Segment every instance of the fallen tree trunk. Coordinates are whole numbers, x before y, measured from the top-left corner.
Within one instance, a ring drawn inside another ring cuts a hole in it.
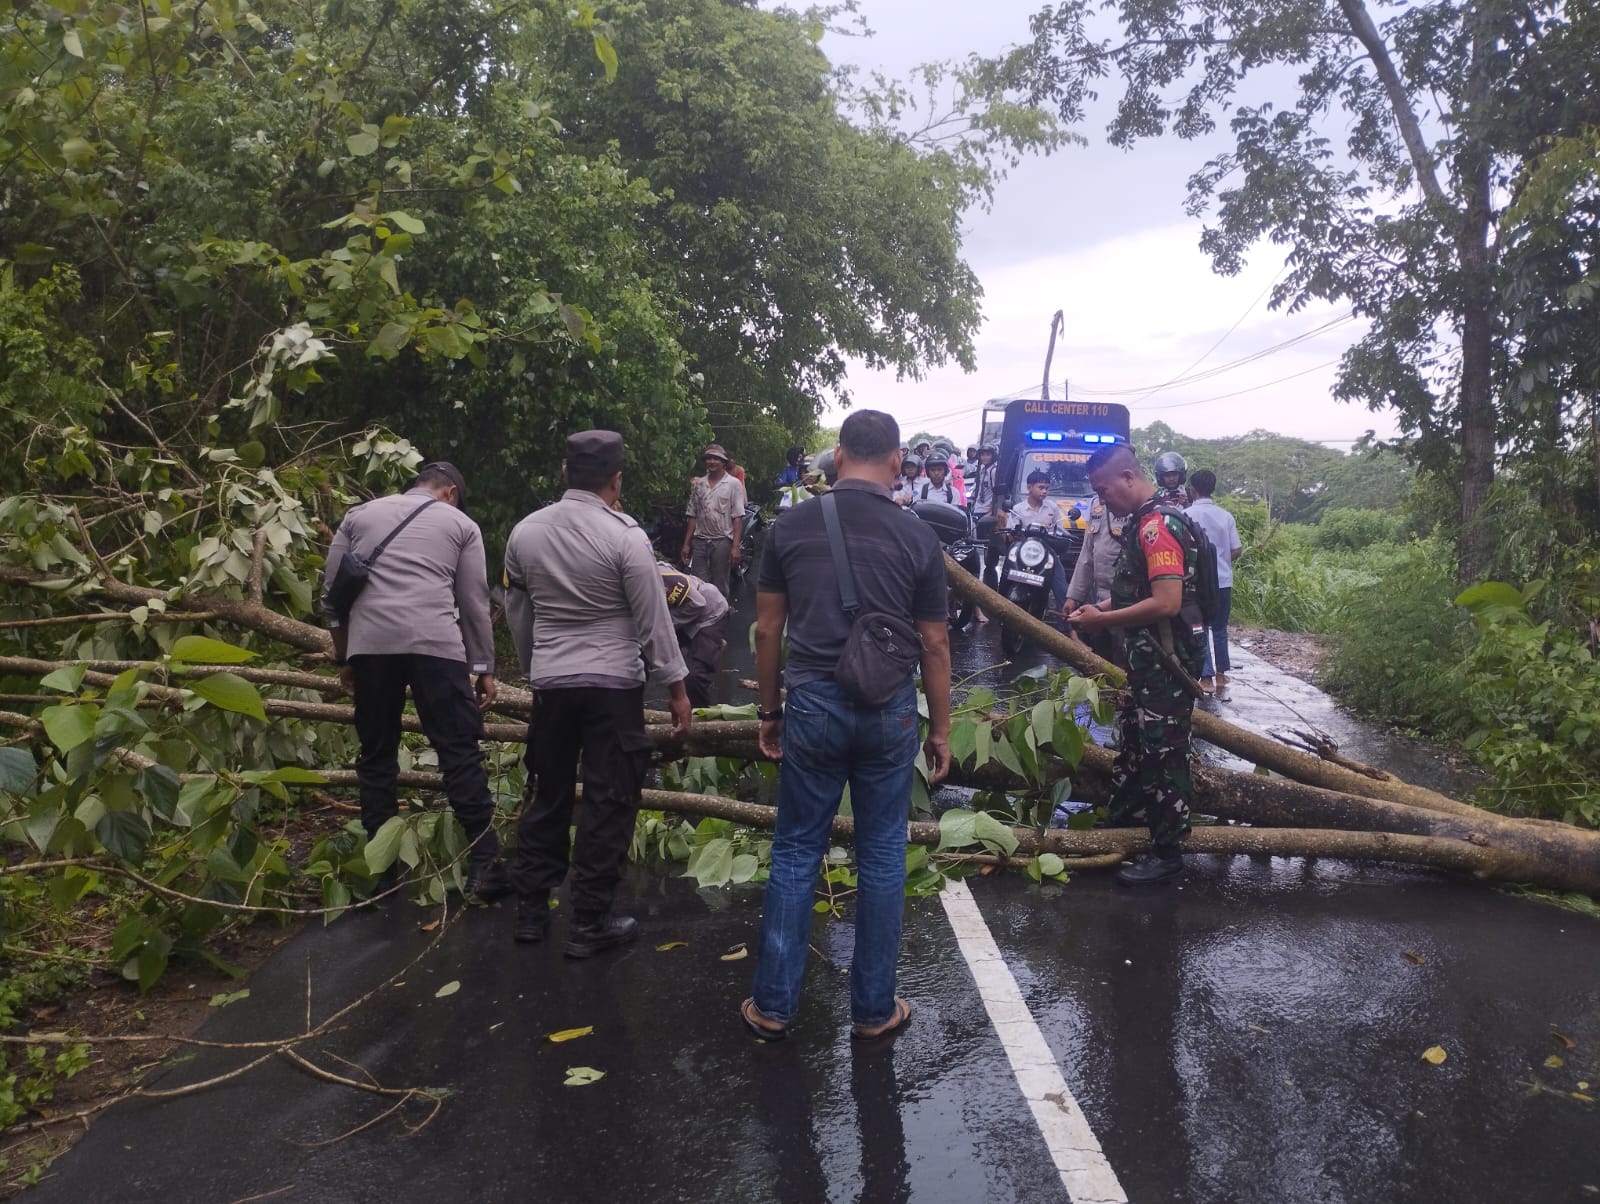
[[[1244,759],[1294,780],[1327,789],[1454,814],[1469,814],[1479,810],[1434,791],[1391,778],[1380,780],[1294,749],[1275,740],[1236,726],[1196,707],[1193,718],[1194,734]],[[1125,683],[1125,674],[1080,643],[1024,611],[970,575],[947,555],[946,560],[950,587],[1001,620],[1020,629],[1039,646],[1085,675],[1103,675],[1119,686]]]
[[[1292,779],[1328,789],[1442,811],[1467,813],[1476,809],[1441,794],[1394,779],[1380,781],[1288,747],[1268,737],[1238,727],[1197,709],[1194,716],[1195,734],[1243,758]],[[332,649],[326,632],[319,627],[284,616],[258,603],[218,593],[198,593],[169,598],[166,592],[106,578],[84,581],[85,592],[96,592],[114,601],[136,606],[159,598],[182,610],[210,613],[214,620],[235,624],[304,651],[327,655]],[[1122,672],[1078,642],[1032,617],[975,579],[947,556],[947,572],[951,587],[1008,623],[1018,626],[1040,646],[1086,675],[1103,674],[1119,685],[1125,680]],[[20,567],[0,565],[0,582],[57,588],[69,579]],[[493,709],[526,716],[530,696],[525,692],[506,689],[504,702]]]

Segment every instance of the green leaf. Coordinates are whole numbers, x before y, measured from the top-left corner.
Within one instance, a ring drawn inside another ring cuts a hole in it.
[[[1504,608],[1520,611],[1524,605],[1523,593],[1511,584],[1500,582],[1483,582],[1460,593],[1455,600],[1455,604],[1475,612],[1488,608]]]
[[[368,870],[374,875],[381,874],[394,863],[398,854],[402,837],[406,830],[405,820],[399,816],[390,816],[367,843],[364,855]]]
[[[960,809],[952,809],[943,813],[939,818],[940,834],[939,849],[959,849],[975,843],[976,839],[975,830],[977,817],[973,812]]]
[[[1035,859],[1035,863],[1039,868],[1041,875],[1048,877],[1053,877],[1063,872],[1065,868],[1062,858],[1054,853],[1042,853]]]
[[[1027,777],[1015,749],[1009,740],[1003,739],[996,742],[994,746],[994,755],[1007,769],[1021,777]]]
[[[71,665],[56,670],[43,677],[40,683],[43,688],[54,690],[67,694],[76,694],[87,672],[87,667],[82,665]]]
[[[596,56],[602,64],[608,81],[614,80],[617,74],[619,65],[617,54],[609,39],[599,32],[595,32],[593,36]]]
[[[220,673],[195,679],[190,686],[194,693],[218,708],[251,716],[263,721],[267,718],[259,693],[253,685],[236,675],[228,673]]]
[[[49,738],[61,752],[66,753],[77,747],[93,736],[100,709],[92,704],[73,703],[49,707],[40,713],[40,719]]]
[[[606,1072],[589,1067],[569,1067],[566,1071],[566,1076],[563,1085],[568,1086],[576,1086],[587,1085],[597,1082],[604,1077]]]
[[[986,812],[977,812],[974,821],[974,836],[987,847],[994,851],[1009,855],[1014,852],[1017,846],[1017,838],[1010,826]]]
[[[443,998],[448,997],[458,992],[461,988],[461,984],[459,980],[453,980],[444,984],[435,991],[435,998]]]
[[[973,755],[976,745],[976,723],[969,719],[957,719],[952,723],[949,741],[952,759],[957,764],[964,764]]]
[[[730,881],[735,884],[750,882],[759,868],[759,860],[754,854],[742,853],[733,857],[730,877]]]
[[[38,770],[32,753],[27,749],[15,747],[0,747],[0,792],[21,796],[31,792]]]
[[[65,50],[74,57],[80,59],[86,58],[79,32],[74,28],[66,31],[63,35],[63,45]]]
[[[993,735],[990,723],[986,719],[976,722],[974,734],[975,742],[974,754],[975,758],[973,768],[978,769],[987,764],[991,757],[993,741]]]
[[[1031,711],[1030,720],[1036,747],[1041,747],[1052,742],[1055,730],[1055,720],[1059,710],[1059,705],[1056,700],[1047,698],[1035,704]]]
[[[170,820],[178,810],[178,794],[183,787],[178,775],[164,765],[150,765],[149,769],[142,769],[133,781],[133,785],[150,805],[151,809],[165,820]]]
[[[250,988],[244,988],[237,991],[215,994],[210,998],[208,1006],[215,1008],[225,1007],[249,997],[251,993]]]
[[[304,785],[323,784],[327,779],[321,773],[298,766],[286,766],[270,771],[247,771],[240,775],[244,781],[254,784],[278,783]]]
[[[237,664],[256,659],[258,654],[229,643],[196,635],[185,635],[176,640],[170,651],[171,659],[195,663],[222,664]]]
[[[142,864],[150,837],[150,828],[139,815],[130,811],[111,811],[106,813],[95,827],[95,836],[106,850],[113,855],[134,865]]]
[[[352,155],[359,157],[365,157],[374,154],[379,148],[380,142],[377,130],[372,127],[364,127],[361,132],[350,136],[346,139],[347,147]]]
[[[400,229],[412,235],[418,235],[426,233],[425,223],[403,211],[395,210],[385,215],[387,220]]]
[[[707,843],[700,851],[694,862],[693,875],[701,887],[716,887],[725,885],[731,880],[734,858],[731,841],[725,838],[717,838]]]

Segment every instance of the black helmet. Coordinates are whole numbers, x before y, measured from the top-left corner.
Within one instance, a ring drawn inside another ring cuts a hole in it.
[[[1187,466],[1184,457],[1175,451],[1168,451],[1157,456],[1153,463],[1153,470],[1157,480],[1166,475],[1173,473],[1178,473],[1180,477],[1180,485],[1187,474]]]

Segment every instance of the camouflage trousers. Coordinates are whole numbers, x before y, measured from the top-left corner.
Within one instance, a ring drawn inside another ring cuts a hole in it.
[[[1188,800],[1193,792],[1189,762],[1193,698],[1163,667],[1138,664],[1141,658],[1135,655],[1129,673],[1129,701],[1119,710],[1120,746],[1112,774],[1112,793],[1107,815],[1112,824],[1147,823],[1154,846],[1174,849],[1190,831]]]

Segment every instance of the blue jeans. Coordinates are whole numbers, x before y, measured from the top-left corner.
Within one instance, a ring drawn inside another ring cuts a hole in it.
[[[1201,678],[1211,678],[1217,673],[1227,674],[1231,669],[1227,634],[1231,607],[1231,586],[1219,588],[1218,611],[1214,622],[1209,625],[1207,632],[1208,638],[1205,642],[1205,658]],[[1213,660],[1213,646],[1216,653]]]
[[[820,869],[830,843],[831,825],[847,782],[851,790],[858,882],[855,900],[855,941],[851,972],[851,1011],[854,1024],[873,1027],[893,1019],[896,971],[902,927],[909,800],[920,729],[914,690],[910,683],[887,705],[876,709],[855,702],[832,681],[818,681],[791,690],[786,699],[776,824],[764,900],[759,956],[754,979],[754,1005],[768,1018],[787,1024],[798,1011]]]

